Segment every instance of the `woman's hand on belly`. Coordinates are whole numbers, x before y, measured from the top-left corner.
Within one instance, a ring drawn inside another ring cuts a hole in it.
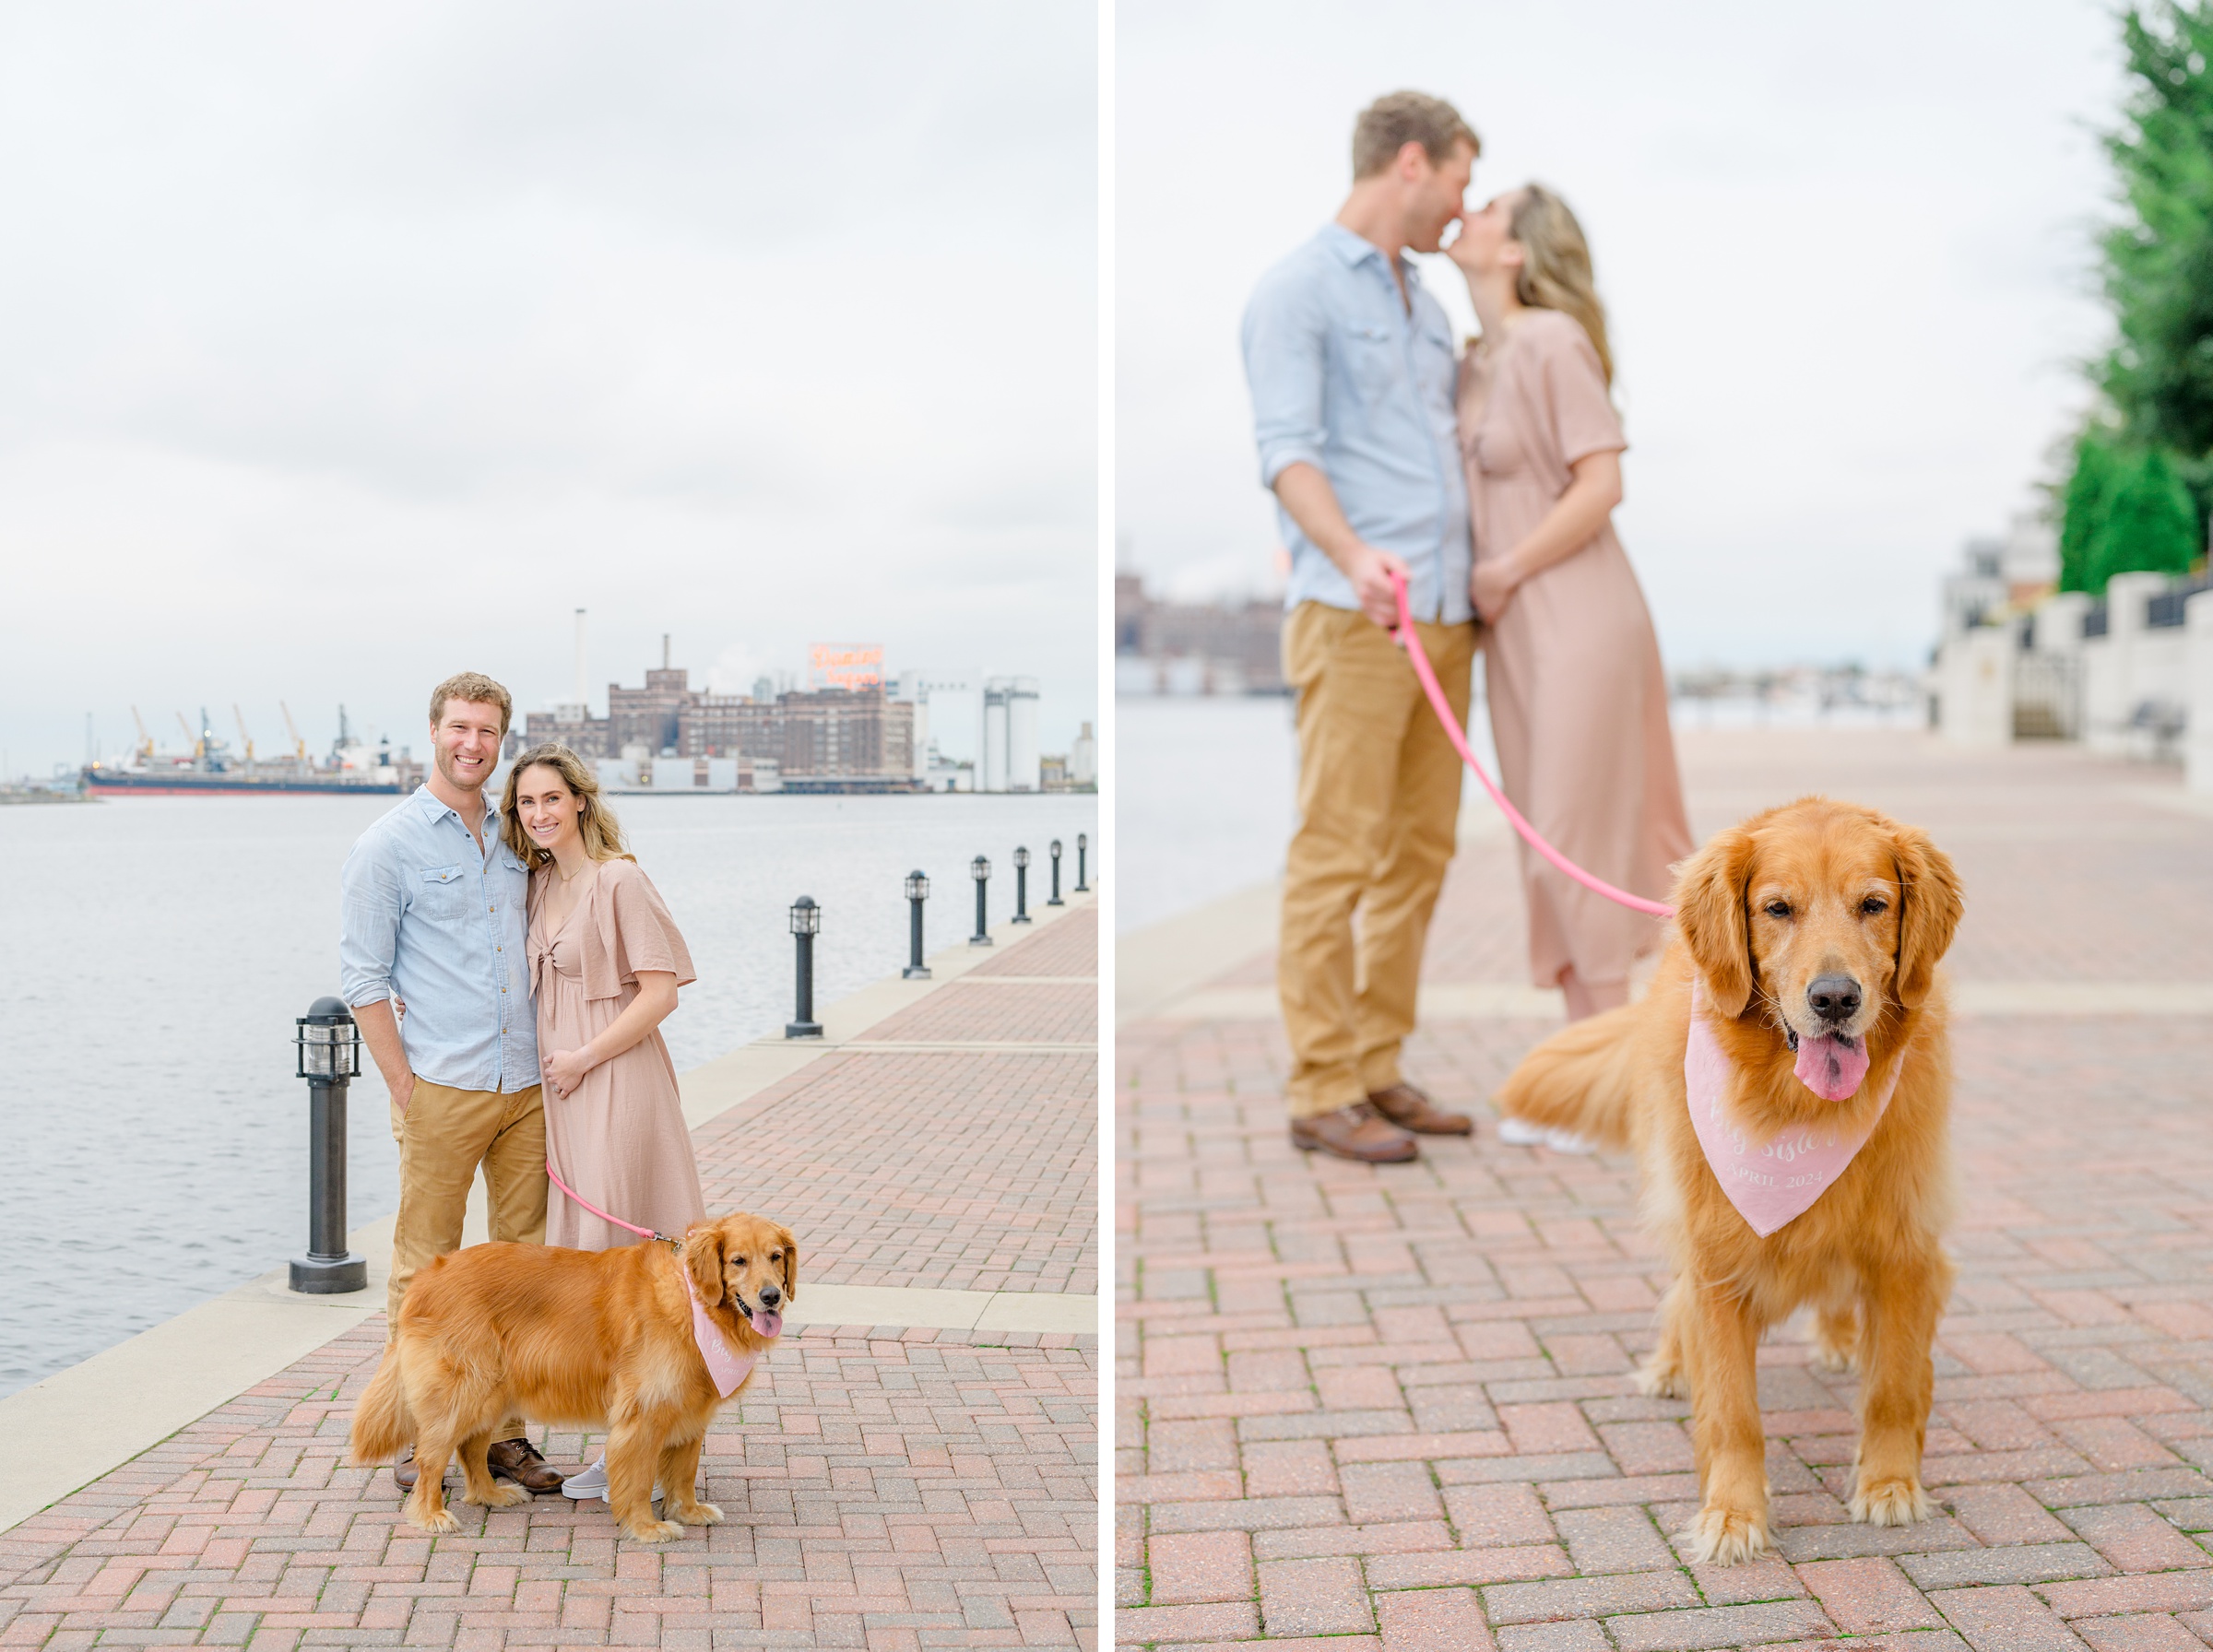
[[[1523,577],[1516,560],[1510,553],[1500,557],[1477,560],[1471,575],[1471,599],[1485,624],[1496,624],[1506,609]]]
[[[588,1059],[586,1050],[558,1050],[543,1056],[541,1062],[545,1080],[553,1090],[557,1097],[564,1099],[575,1091],[595,1063]]]

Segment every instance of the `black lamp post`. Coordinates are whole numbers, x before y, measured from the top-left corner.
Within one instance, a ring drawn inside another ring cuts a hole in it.
[[[1086,875],[1087,834],[1079,832],[1077,840],[1078,862],[1077,879],[1073,892],[1089,892]]]
[[[1050,893],[1047,905],[1051,906],[1060,906],[1065,904],[1060,894],[1059,883],[1062,845],[1060,840],[1055,839],[1049,843],[1049,856],[1051,866]]]
[[[902,976],[908,979],[929,979],[932,973],[924,963],[924,904],[929,894],[929,882],[922,871],[915,870],[905,880],[905,893],[910,903],[910,961]]]
[[[337,997],[318,997],[306,1016],[296,1019],[297,1076],[307,1080],[310,1087],[310,1241],[307,1255],[290,1264],[290,1289],[302,1293],[327,1294],[360,1291],[367,1286],[366,1260],[347,1250],[347,1103],[349,1080],[360,1072],[360,1034],[349,1009]]]
[[[786,1029],[787,1039],[822,1037],[822,1026],[813,1019],[813,939],[819,931],[821,909],[811,896],[801,894],[789,910],[789,927],[796,939],[796,1017]]]
[[[976,885],[976,932],[969,939],[970,946],[989,946],[994,944],[988,931],[987,906],[987,891],[991,867],[987,858],[979,855],[973,859],[969,869]]]
[[[1029,924],[1034,921],[1026,912],[1026,871],[1031,860],[1030,852],[1024,846],[1018,846],[1013,853],[1012,858],[1017,876],[1017,910],[1011,921],[1015,924]]]

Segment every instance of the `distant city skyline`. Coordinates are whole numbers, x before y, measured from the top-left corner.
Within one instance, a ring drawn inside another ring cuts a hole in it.
[[[427,682],[422,707],[385,723],[370,708],[388,702],[389,695],[303,706],[289,695],[222,702],[195,696],[181,703],[143,701],[91,709],[94,742],[89,751],[80,712],[77,749],[43,766],[24,761],[24,752],[11,750],[12,772],[43,779],[50,766],[75,767],[90,756],[108,759],[132,750],[139,742],[134,707],[160,751],[188,749],[204,708],[212,733],[236,750],[250,738],[258,753],[292,749],[291,726],[312,754],[326,753],[338,737],[341,706],[353,739],[373,746],[382,738],[428,756]],[[901,676],[921,675],[936,707],[927,737],[949,760],[979,761],[984,685],[990,678],[1021,674],[997,670],[942,670],[899,660],[888,645],[883,652],[888,686],[896,693]],[[669,665],[691,672],[692,686],[721,694],[751,694],[763,675],[781,690],[809,688],[808,643],[789,652],[794,664],[748,651],[740,657],[758,666],[711,665],[705,670],[683,657],[675,632],[667,632]],[[606,717],[609,686],[634,687],[663,662],[658,636],[650,656],[610,673],[600,670],[596,645],[586,655],[587,703],[594,717]],[[1048,754],[1066,754],[1084,724],[1096,722],[1088,705],[1080,716],[1039,695],[1039,743]],[[528,699],[506,678],[492,670],[514,697],[514,728],[521,730],[527,716],[574,702],[574,680],[558,690]]]

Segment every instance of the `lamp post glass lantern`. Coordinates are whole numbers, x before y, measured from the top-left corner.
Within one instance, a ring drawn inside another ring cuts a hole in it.
[[[924,964],[924,903],[929,895],[929,881],[919,869],[910,873],[905,880],[905,893],[910,904],[910,960],[902,976],[908,979],[929,979],[932,972]]]
[[[1048,848],[1050,862],[1050,893],[1047,903],[1049,907],[1065,905],[1061,896],[1059,884],[1062,846],[1060,840],[1055,839],[1050,842]]]
[[[1011,921],[1015,924],[1029,924],[1034,921],[1026,912],[1026,872],[1031,861],[1030,853],[1025,846],[1019,846],[1014,850],[1012,857],[1017,878],[1017,909]]]
[[[813,1018],[813,943],[820,927],[821,909],[810,895],[800,895],[789,910],[789,928],[795,938],[796,1000],[795,1019],[787,1025],[787,1038],[811,1038],[822,1036],[822,1028]]]
[[[991,873],[990,864],[987,858],[979,855],[971,861],[970,872],[976,886],[976,933],[969,938],[970,946],[991,946],[993,942],[988,931],[987,904],[988,883]]]
[[[367,1286],[366,1260],[347,1249],[347,1097],[350,1080],[360,1073],[360,1032],[349,1008],[336,997],[323,997],[295,1024],[296,1073],[310,1085],[310,1233],[307,1255],[290,1263],[290,1289],[302,1293],[335,1294],[362,1290]]]
[[[1079,833],[1077,839],[1078,863],[1077,879],[1073,892],[1088,892],[1086,867],[1087,833]]]

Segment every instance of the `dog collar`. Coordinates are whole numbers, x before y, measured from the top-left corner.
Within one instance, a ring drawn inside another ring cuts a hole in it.
[[[694,1339],[720,1398],[726,1398],[745,1380],[755,1363],[755,1355],[737,1351],[708,1316],[694,1281],[687,1269],[684,1276],[691,1301]]]
[[[1787,1127],[1763,1145],[1754,1146],[1724,1109],[1735,1069],[1704,1015],[1702,985],[1694,979],[1684,1069],[1689,1113],[1702,1150],[1725,1196],[1758,1236],[1765,1238],[1805,1212],[1840,1177],[1886,1111],[1904,1066],[1902,1056],[1895,1065],[1873,1113],[1855,1132],[1840,1131],[1832,1123]]]

